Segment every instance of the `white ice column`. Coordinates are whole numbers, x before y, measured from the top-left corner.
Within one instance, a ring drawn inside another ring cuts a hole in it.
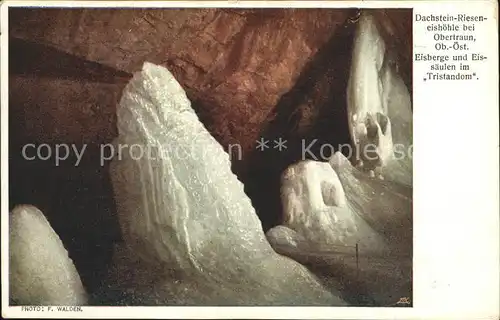
[[[368,172],[373,171],[372,175],[407,185],[412,185],[412,151],[413,153],[411,99],[407,88],[394,67],[394,63],[378,30],[379,26],[374,17],[367,12],[363,12],[359,19],[355,37],[347,93],[348,119],[351,137],[356,150],[357,166]]]

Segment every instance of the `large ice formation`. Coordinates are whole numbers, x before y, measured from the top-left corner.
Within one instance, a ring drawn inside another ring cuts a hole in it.
[[[348,120],[352,141],[356,148],[356,156],[366,171],[374,170],[384,178],[408,185],[412,185],[412,122],[411,99],[408,90],[400,76],[396,73],[393,60],[379,32],[375,18],[369,12],[364,11],[360,16],[354,42],[350,74],[347,91]]]
[[[120,222],[126,245],[124,261],[134,259],[137,272],[129,285],[135,287],[131,303],[144,305],[153,304],[259,305],[304,305],[309,304],[344,305],[335,290],[327,291],[305,267],[290,259],[277,254],[266,240],[261,224],[241,183],[231,171],[229,157],[198,119],[184,91],[167,69],[145,62],[142,72],[137,72],[125,89],[117,112],[119,136],[115,142],[116,147],[137,145],[134,150],[144,149],[144,155],[124,152],[112,162],[112,179]]]
[[[48,222],[42,212],[33,206],[23,205],[15,207],[9,217],[9,288],[11,303],[18,305],[83,305],[87,303],[87,296],[77,271],[61,241]]]

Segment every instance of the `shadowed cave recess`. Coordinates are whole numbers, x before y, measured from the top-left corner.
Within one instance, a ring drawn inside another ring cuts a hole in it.
[[[116,136],[116,105],[126,84],[146,60],[167,67],[184,89],[202,123],[227,152],[230,146],[239,145],[241,153],[230,151],[232,170],[244,185],[265,231],[281,224],[280,177],[284,170],[301,159],[303,141],[318,140],[311,151],[318,158],[329,156],[318,149],[323,144],[339,145],[351,143],[347,119],[346,95],[355,29],[360,9],[73,9],[9,8],[9,208],[26,203],[36,206],[43,212],[68,251],[88,292],[92,293],[100,287],[111,262],[113,246],[122,241],[109,174],[109,160],[101,163],[101,146],[110,143]],[[396,62],[397,69],[411,94],[412,82],[412,49],[411,10],[379,9],[372,11],[388,49]],[[76,166],[74,153],[56,165],[53,160],[27,160],[22,157],[22,148],[27,144],[70,144],[79,149],[86,148],[80,163]],[[279,138],[287,141],[287,148],[279,153],[271,142]],[[271,141],[269,149],[262,151],[255,149],[260,138]]]

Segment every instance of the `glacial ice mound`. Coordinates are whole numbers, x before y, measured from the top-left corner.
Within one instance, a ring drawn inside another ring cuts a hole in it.
[[[276,254],[266,239],[259,220],[249,199],[244,192],[242,184],[231,171],[229,157],[198,119],[183,89],[167,69],[146,62],[141,72],[136,73],[125,89],[117,111],[119,136],[115,142],[116,147],[127,145],[145,151],[143,155],[123,152],[121,159],[112,160],[111,174],[119,218],[126,245],[125,254],[134,265],[135,278],[128,284],[136,289],[132,304],[151,305],[194,304],[219,305],[345,305],[335,290],[327,291],[305,267],[286,257]]]
[[[328,162],[305,160],[292,165],[282,174],[281,187],[281,196],[283,207],[283,224],[268,231],[267,236],[273,247],[289,246],[295,248],[307,247],[315,251],[335,251],[340,252],[358,244],[360,250],[367,254],[386,254],[411,248],[412,231],[412,205],[411,188],[397,183],[370,177],[351,165],[348,159],[337,151]]]
[[[352,247],[358,244],[371,251],[379,252],[384,250],[385,244],[383,240],[362,218],[347,202],[345,192],[340,179],[329,163],[309,160],[305,160],[292,165],[282,174],[281,187],[281,196],[283,207],[283,225],[293,230],[303,237],[315,250],[340,250],[344,247]]]
[[[48,222],[42,212],[35,207],[27,205],[21,205],[14,208],[9,217],[9,287],[10,299],[14,305],[87,305],[87,296],[78,273],[60,239]]]

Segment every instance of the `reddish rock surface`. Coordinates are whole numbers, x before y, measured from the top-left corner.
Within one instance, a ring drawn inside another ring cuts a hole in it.
[[[10,35],[9,119],[10,123],[10,176],[11,206],[17,203],[28,203],[39,206],[69,248],[87,286],[92,289],[100,277],[95,273],[104,268],[113,242],[120,238],[114,214],[113,197],[108,178],[107,165],[101,168],[98,157],[100,144],[109,142],[117,135],[115,109],[122,90],[128,78],[147,61],[167,66],[186,90],[197,112],[207,128],[225,148],[232,144],[241,144],[242,154],[241,160],[233,153],[233,170],[244,183],[266,229],[280,221],[279,174],[290,164],[300,158],[301,141],[315,139],[335,145],[349,142],[345,112],[345,95],[356,12],[352,9],[70,9],[11,8],[9,13]],[[397,57],[401,73],[411,89],[412,15],[411,10],[379,10],[374,13],[379,17],[384,36]],[[26,161],[20,157],[21,146],[31,142],[36,143],[88,145],[82,164],[75,168],[75,158],[71,157],[58,166],[48,161]],[[261,137],[271,139],[282,138],[288,141],[286,150],[279,152],[272,148],[264,152],[255,151],[255,142]]]
[[[201,100],[206,107],[199,112],[206,115],[208,128],[222,144],[239,143],[246,152],[251,149],[259,133],[261,123],[268,122],[269,114],[281,95],[290,89],[304,65],[329,39],[345,20],[348,13],[344,10],[273,10],[187,9],[142,10],[48,9],[33,9],[25,13],[15,13],[11,23],[11,36],[53,46],[65,52],[121,70],[129,72],[139,71],[144,61],[165,65],[169,68],[194,100]],[[103,119],[85,129],[101,136],[109,136],[109,127]],[[92,118],[100,116],[113,123],[112,113],[103,106],[101,113],[89,114]],[[77,141],[81,140],[83,131],[76,128],[67,132],[68,138]],[[44,136],[52,137],[55,132],[49,130]],[[67,112],[79,112],[67,107]],[[45,130],[58,129],[52,125]],[[56,111],[58,115],[66,115]]]

